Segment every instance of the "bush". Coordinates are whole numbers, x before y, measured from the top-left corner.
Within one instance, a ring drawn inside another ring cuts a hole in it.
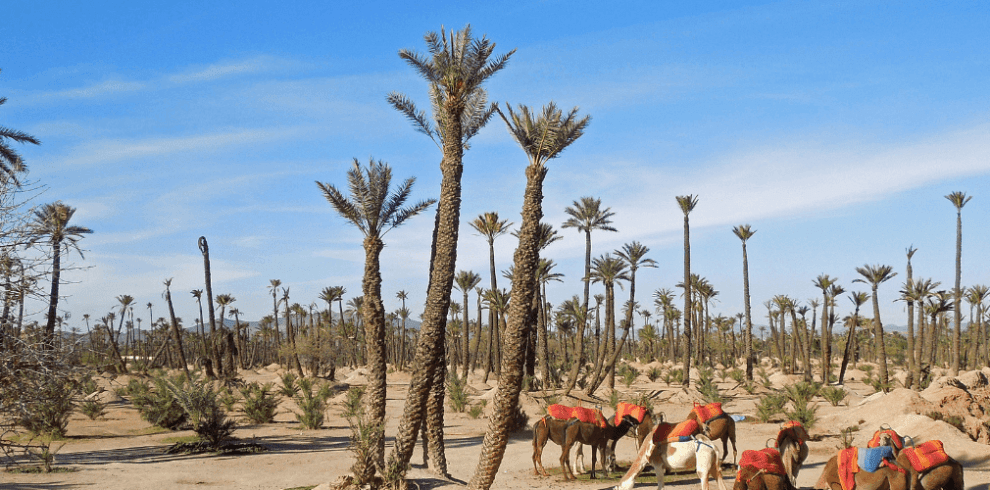
[[[73,399],[77,392],[75,384],[66,380],[51,380],[52,382],[36,387],[37,392],[33,394],[38,400],[33,400],[20,417],[19,425],[27,430],[36,434],[49,436],[53,438],[63,438],[72,412],[76,406]]]
[[[384,420],[375,421],[367,420],[362,416],[355,416],[347,417],[351,430],[350,438],[351,442],[350,448],[355,457],[355,461],[352,470],[354,477],[353,484],[359,487],[368,486],[375,489],[378,485],[373,481],[377,466],[377,443],[384,432]],[[360,404],[354,413],[361,413]]]
[[[742,384],[745,377],[745,371],[738,369],[732,369],[728,374],[731,379],[737,383]]]
[[[844,388],[840,387],[834,387],[831,386],[822,388],[821,395],[833,406],[838,406],[841,401],[845,398],[848,393]]]
[[[127,386],[116,389],[116,393],[118,396],[130,398],[142,396],[150,392],[151,388],[147,382],[136,378],[131,378]]]
[[[153,379],[154,387],[150,388],[140,382],[141,388],[135,389],[140,385],[132,381],[128,386],[128,392],[134,405],[140,413],[143,419],[156,426],[171,430],[177,430],[187,423],[188,417],[186,412],[170,392],[168,387],[169,383],[179,385],[183,384],[184,376],[169,378],[164,375]]]
[[[344,410],[342,414],[343,418],[350,418],[355,417],[361,413],[361,399],[365,389],[355,386],[349,389],[344,403]]]
[[[459,378],[456,373],[452,371],[447,383],[448,402],[454,411],[463,413],[467,408],[469,402],[467,393],[465,389],[467,382],[466,378]]]
[[[252,423],[259,424],[269,423],[273,421],[276,413],[279,402],[279,395],[273,392],[273,383],[267,383],[263,385],[256,382],[254,382],[240,389],[243,401],[241,410]]]
[[[332,392],[328,384],[324,384],[314,390],[315,387],[312,379],[307,378],[299,380],[299,387],[300,395],[295,398],[296,403],[303,412],[300,414],[296,413],[296,418],[304,428],[311,429],[317,429],[322,428],[327,407],[327,401],[330,397]]]
[[[86,373],[80,378],[79,383],[80,393],[84,395],[89,395],[98,391],[98,386],[96,382],[92,377],[92,373]]]
[[[80,406],[80,411],[90,419],[95,420],[104,416],[107,404],[96,399],[91,399],[83,402]]]
[[[296,382],[296,376],[291,372],[286,372],[281,377],[282,385],[278,393],[288,398],[293,398],[298,394],[300,389]]]
[[[705,402],[708,403],[722,402],[723,399],[716,384],[711,369],[701,369],[698,371],[699,375],[699,379],[696,387],[703,397]]]
[[[227,412],[234,412],[234,406],[237,402],[237,398],[232,389],[228,387],[224,387],[219,394],[219,400],[222,405]]]
[[[468,410],[468,414],[471,418],[476,419],[480,417],[483,413],[486,405],[487,400],[481,400],[480,402],[474,405]]]
[[[652,413],[654,408],[653,406],[652,399],[648,394],[642,393],[632,402],[635,404],[644,407],[648,412]]]
[[[220,405],[218,391],[213,388],[211,384],[205,381],[194,379],[184,383],[180,383],[164,378],[164,385],[166,389],[185,412],[192,425],[193,429],[199,437],[213,448],[219,448],[222,443],[230,437],[237,424],[234,420],[227,418]]]
[[[817,406],[813,406],[809,404],[797,405],[794,410],[785,413],[789,419],[801,422],[805,427],[809,429],[813,427],[817,419],[816,414],[817,410]]]
[[[652,367],[647,371],[646,375],[650,382],[656,382],[656,380],[661,378],[663,371],[658,367]]]
[[[787,402],[787,396],[785,395],[777,393],[769,394],[760,399],[760,400],[756,407],[757,409],[757,417],[760,421],[765,423],[771,421],[777,414],[781,414]]]
[[[619,393],[617,391],[613,390],[610,394],[609,399],[609,404],[613,411],[616,410],[617,406],[620,401]]]
[[[622,381],[624,385],[628,388],[635,382],[639,375],[639,373],[637,370],[630,367],[622,374]]]
[[[822,386],[820,383],[800,381],[800,382],[785,386],[785,393],[788,399],[797,406],[803,406],[812,400],[812,398],[818,394]]]

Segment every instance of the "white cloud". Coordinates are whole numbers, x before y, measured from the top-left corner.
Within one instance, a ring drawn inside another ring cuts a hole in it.
[[[107,80],[89,86],[64,90],[38,93],[27,96],[17,102],[30,103],[35,103],[48,102],[66,99],[84,99],[93,98],[116,94],[138,91],[147,87],[147,83],[134,81]]]
[[[269,71],[281,63],[274,58],[265,56],[233,62],[214,63],[208,66],[165,77],[169,82],[181,84],[185,83],[208,82],[236,75],[263,72]]]

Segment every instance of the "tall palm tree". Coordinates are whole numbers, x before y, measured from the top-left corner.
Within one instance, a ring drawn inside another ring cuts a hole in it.
[[[820,274],[813,282],[814,286],[822,290],[823,298],[823,306],[821,330],[822,340],[822,361],[821,365],[822,371],[822,384],[828,385],[831,373],[831,338],[829,335],[828,326],[829,310],[828,306],[830,302],[829,290],[832,285],[836,283],[837,279],[832,278],[827,274]]]
[[[13,129],[0,126],[0,179],[12,182],[17,186],[21,186],[16,175],[19,173],[27,172],[27,168],[23,161],[22,157],[9,145],[9,142],[26,143],[37,145],[41,144],[37,138],[26,133]],[[7,97],[0,97],[0,105],[2,105],[7,101]]]
[[[91,229],[81,226],[72,225],[68,224],[77,209],[58,201],[44,205],[34,211],[30,225],[31,240],[32,244],[44,241],[51,247],[52,275],[47,321],[44,332],[45,341],[48,346],[52,346],[57,313],[61,268],[61,255],[63,250],[68,253],[74,250],[83,258],[83,253],[78,244],[83,235],[93,233]],[[0,134],[4,131],[11,131],[0,127]],[[3,173],[8,171],[0,168]],[[0,160],[0,167],[4,166]]]
[[[213,304],[212,280],[210,266],[209,248],[207,240],[205,236],[201,236],[198,241],[198,245],[204,259],[205,288],[207,295],[207,302],[208,316],[210,324],[210,335],[208,351],[209,351],[213,366],[216,370],[217,374],[224,375],[220,360],[219,353],[216,346],[216,325],[215,312]]]
[[[497,286],[494,245],[494,239],[508,233],[512,223],[507,220],[501,220],[497,212],[487,212],[480,215],[469,223],[480,235],[486,238],[489,246],[490,284],[490,290],[498,290]],[[489,344],[497,344],[500,342],[493,311],[489,309]],[[489,365],[486,369],[486,373],[495,368],[495,366],[491,364],[492,360],[488,359]]]
[[[282,282],[278,279],[271,279],[269,284],[267,287],[273,298],[273,324],[275,331],[276,345],[281,344],[281,336],[279,332],[278,315],[278,293]]]
[[[838,384],[842,385],[849,358],[852,352],[852,347],[855,337],[855,328],[859,322],[859,311],[861,306],[867,301],[868,297],[865,292],[852,292],[850,298],[855,307],[854,312],[848,333],[838,378]]]
[[[543,183],[548,171],[547,163],[583,135],[591,117],[578,117],[578,108],[565,113],[550,102],[537,114],[524,105],[518,106],[518,112],[507,105],[505,112],[498,111],[510,133],[526,154],[528,162],[525,172],[527,180],[523,198],[522,219],[518,236],[519,242],[515,252],[512,282],[512,295],[506,331],[504,364],[494,402],[495,409],[486,434],[477,470],[469,485],[472,489],[488,489],[493,482],[506,447],[509,424],[516,413],[522,381],[526,347],[530,326],[535,324],[538,293],[539,251],[546,240],[540,226],[542,217]]]
[[[131,295],[121,295],[116,298],[118,302],[118,310],[119,308],[121,318],[120,325],[117,330],[118,337],[123,326],[127,311],[131,308],[135,300]],[[128,355],[130,355],[131,343],[131,338],[130,329],[129,329],[125,340]]]
[[[463,293],[464,304],[463,313],[463,350],[464,354],[463,359],[463,368],[462,375],[466,379],[468,375],[470,366],[470,357],[469,322],[468,318],[470,307],[469,309],[468,296],[469,292],[479,284],[481,280],[481,276],[473,271],[467,271],[461,270],[455,277],[455,285],[459,291]]]
[[[984,312],[983,304],[990,295],[990,289],[987,285],[978,285],[970,286],[967,291],[967,300],[976,306],[976,314],[972,317],[976,319],[975,339],[973,343],[974,347],[974,353],[973,357],[974,363],[974,367],[985,353],[978,350],[980,345],[984,343],[985,334],[984,334],[986,327],[983,320]]]
[[[405,299],[408,299],[408,292],[404,290],[401,290],[396,293],[396,297],[401,300],[402,304],[399,313],[402,321],[401,328],[401,339],[400,343],[399,368],[400,371],[404,370],[406,354],[406,321],[409,315],[409,311],[406,307]]]
[[[601,199],[585,196],[573,202],[572,206],[566,208],[564,212],[571,217],[562,224],[562,228],[574,228],[585,234],[585,271],[583,279],[584,285],[582,321],[587,321],[590,290],[591,258],[592,243],[591,238],[592,231],[599,230],[616,232],[611,220],[614,215],[610,208],[601,209]],[[576,348],[577,362],[573,365],[565,392],[565,396],[573,389],[584,361],[583,352],[583,339],[586,326],[584,323],[577,325],[577,344]]]
[[[203,344],[203,356],[208,356],[206,349],[207,342],[206,342],[203,310],[202,305],[202,299],[203,289],[195,289],[190,292],[198,304],[199,314],[199,332],[200,338]],[[148,303],[149,311],[152,303]]]
[[[615,301],[614,286],[621,280],[629,281],[630,277],[627,270],[627,262],[610,254],[606,254],[592,261],[591,278],[594,283],[602,283],[605,288],[605,327],[606,333],[605,346],[596,360],[592,373],[592,377],[587,389],[587,395],[593,395],[602,381],[601,375],[603,370],[608,368],[605,359],[610,357],[615,360],[617,352],[616,345]],[[610,388],[614,388],[614,384],[610,384]]]
[[[961,321],[961,302],[963,293],[961,287],[961,265],[962,243],[962,229],[961,210],[972,198],[972,196],[967,196],[965,192],[956,191],[945,196],[954,206],[957,210],[956,243],[955,282],[953,291],[954,297],[954,331],[952,343],[952,361],[950,373],[951,377],[957,375],[960,367]]]
[[[906,272],[906,279],[903,290],[901,292],[901,299],[905,300],[907,304],[907,354],[909,369],[907,380],[907,387],[912,387],[914,383],[914,374],[916,370],[917,359],[914,353],[915,336],[914,331],[914,306],[915,302],[913,272],[911,260],[917,249],[911,245],[906,250],[907,259]]]
[[[676,196],[677,203],[684,215],[684,293],[685,301],[683,326],[685,338],[685,351],[683,355],[683,370],[682,385],[686,387],[690,385],[691,353],[691,320],[693,308],[692,299],[691,281],[689,215],[697,205],[699,197],[692,195]]]
[[[216,305],[220,307],[220,316],[221,325],[220,330],[222,338],[219,341],[220,345],[224,346],[224,340],[227,339],[225,315],[227,306],[228,306],[237,300],[231,294],[220,294],[215,297]],[[224,348],[227,361],[224,367],[224,372],[228,372],[232,377],[236,371],[236,367],[233,362],[233,347],[229,344]]]
[[[657,261],[644,257],[649,252],[649,248],[637,241],[634,241],[623,245],[622,249],[615,251],[616,255],[627,263],[629,267],[630,296],[629,303],[631,304],[635,303],[635,287],[636,273],[639,267],[653,268],[657,267]],[[628,311],[626,320],[629,328],[634,332],[632,328],[634,309],[630,308]],[[635,336],[633,336],[631,341],[635,342]]]
[[[398,55],[410,64],[428,83],[433,111],[432,120],[407,97],[397,93],[389,94],[388,101],[400,112],[410,119],[418,131],[427,135],[443,152],[440,167],[442,178],[432,245],[431,264],[426,303],[418,341],[414,372],[387,472],[399,480],[403,478],[425,415],[434,471],[446,477],[447,471],[443,446],[444,346],[446,319],[455,271],[461,199],[462,158],[468,142],[494,115],[495,104],[489,105],[483,84],[506,65],[514,50],[500,56],[492,57],[496,45],[484,37],[474,39],[469,26],[458,32],[426,33],[425,40],[428,46],[429,57],[407,50],[401,50]]]
[[[181,331],[175,314],[170,292],[170,286],[172,281],[172,277],[163,281],[166,288],[163,294],[169,309],[169,313],[171,321],[172,332],[175,339],[180,362],[187,378],[189,378],[190,374],[188,368],[183,347]]]
[[[877,294],[878,285],[896,276],[897,272],[893,272],[891,265],[865,265],[865,266],[856,268],[856,271],[864,278],[854,280],[854,282],[862,282],[871,284],[872,294],[872,300],[874,311],[874,321],[875,339],[880,359],[880,380],[886,392],[886,386],[889,382],[885,344]]]
[[[393,189],[391,184],[392,176],[391,168],[384,162],[371,160],[366,167],[362,167],[358,160],[354,158],[353,167],[346,173],[350,195],[346,196],[334,184],[316,183],[329,203],[340,215],[356,227],[364,235],[365,270],[362,282],[363,303],[362,314],[366,331],[365,342],[370,370],[369,382],[365,390],[363,404],[367,418],[377,429],[373,435],[372,444],[375,449],[377,459],[384,468],[384,425],[386,394],[385,311],[381,295],[380,255],[384,247],[383,235],[425,210],[437,201],[430,198],[406,207],[415,179],[411,177]],[[376,471],[374,465],[361,468],[366,473],[358,478],[362,481],[369,481]]]
[[[746,379],[753,382],[753,371],[754,361],[753,356],[752,333],[751,303],[750,298],[749,275],[748,267],[747,242],[756,232],[749,224],[734,226],[733,233],[742,241],[743,263],[744,297],[744,311],[746,326],[745,346],[746,366]]]

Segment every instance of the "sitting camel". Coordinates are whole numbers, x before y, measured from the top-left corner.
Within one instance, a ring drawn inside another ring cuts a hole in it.
[[[702,427],[703,433],[713,441],[722,440],[722,447],[721,458],[723,461],[728,452],[728,444],[731,440],[732,448],[732,463],[735,467],[737,456],[735,422],[731,416],[722,411],[721,407],[721,403],[713,403],[706,405],[696,404],[686,418],[696,420]]]
[[[662,490],[664,486],[664,476],[669,471],[682,471],[694,469],[700,478],[702,490],[709,490],[708,478],[714,478],[717,482],[720,490],[727,490],[721,473],[720,456],[717,445],[705,436],[700,434],[694,435],[692,439],[682,442],[672,442],[663,437],[657,437],[658,433],[665,430],[669,432],[671,424],[657,424],[652,434],[644,441],[636,458],[630,468],[613,490],[629,490],[633,488],[637,476],[645,467],[647,462],[651,463],[656,470],[658,490]]]
[[[946,454],[941,441],[937,440],[928,441],[924,443],[905,447],[902,438],[890,428],[883,428],[875,433],[868,446],[888,446],[892,448],[896,457],[897,464],[910,472],[910,489],[915,490],[964,490],[963,470],[961,464]]]
[[[766,448],[762,450],[744,450],[739,461],[739,469],[732,490],[795,490],[796,488],[789,476],[784,464],[781,453],[773,448]]]
[[[857,462],[857,447],[840,450],[838,454],[828,460],[820,477],[814,488],[822,490],[909,490],[909,476],[906,470],[895,463],[887,463],[878,467],[874,472],[860,471]]]

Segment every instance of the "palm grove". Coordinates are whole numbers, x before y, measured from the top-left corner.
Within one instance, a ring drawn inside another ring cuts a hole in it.
[[[673,361],[666,371],[656,368],[642,375],[685,385],[693,383],[692,371],[720,368],[750,386],[761,359],[811,380],[841,383],[851,362],[874,361],[881,366],[874,386],[885,391],[893,386],[888,364],[902,365],[909,373],[903,385],[920,390],[930,379],[932,366],[946,366],[954,372],[990,362],[984,306],[990,287],[961,285],[962,208],[972,197],[958,191],[947,196],[957,216],[955,278],[952,286],[914,275],[910,261],[918,249],[907,247],[901,284],[890,282],[900,274],[889,264],[867,264],[847,273],[846,282],[825,273],[809,280],[822,295],[802,301],[783,293],[764,299],[762,313],[755,314],[750,296],[748,246],[759,246],[757,231],[747,223],[729,229],[740,241],[744,311],[727,315],[711,311],[720,292],[691,265],[690,214],[704,203],[698,195],[675,196],[683,217],[683,275],[676,284],[654,290],[651,306],[636,289],[636,277],[657,265],[647,246],[634,240],[608,253],[593,250],[593,237],[621,231],[612,226],[614,214],[599,198],[584,196],[573,201],[559,230],[543,220],[543,184],[554,173],[552,162],[583,135],[591,118],[548,102],[540,108],[490,102],[484,84],[507,66],[515,50],[496,55],[494,42],[465,30],[426,34],[427,54],[404,50],[398,53],[427,83],[429,113],[405,94],[387,94],[388,102],[439,149],[440,197],[411,202],[414,176],[394,185],[391,166],[382,160],[354,161],[340,184],[317,181],[318,190],[338,215],[363,236],[365,267],[359,294],[348,297],[344,285],[327,286],[307,305],[291,295],[291,287],[274,278],[265,286],[272,299],[271,313],[252,326],[242,321],[232,293],[213,293],[208,239],[197,240],[204,262],[204,287],[180,296],[199,305],[191,330],[174,313],[171,279],[163,278],[163,309],[148,301],[146,318],[135,298],[122,293],[111,311],[99,318],[84,314],[85,333],[74,327],[69,335],[54,332],[71,317],[58,309],[63,255],[71,251],[83,256],[79,240],[93,231],[71,222],[75,209],[60,202],[27,208],[24,163],[12,144],[41,144],[34,136],[0,126],[0,183],[4,241],[0,263],[5,289],[0,340],[8,356],[16,344],[37,342],[40,352],[57,352],[69,363],[125,372],[167,367],[188,373],[191,365],[209,379],[233,380],[238,370],[276,362],[299,376],[334,378],[337,366],[364,367],[370,372],[353,425],[356,445],[363,445],[353,470],[357,482],[402,487],[417,439],[426,440],[431,470],[448,478],[442,426],[448,390],[473,374],[498,380],[488,428],[470,487],[490,488],[501,462],[509,432],[522,425],[518,402],[521,390],[582,390],[589,395],[641,374],[621,361],[631,359]],[[526,178],[518,225],[490,210],[466,222],[489,250],[489,271],[456,270],[463,195],[461,184],[469,141],[493,119],[502,123],[520,148],[519,166]],[[436,204],[426,299],[418,331],[408,327],[407,291],[393,292],[402,307],[386,312],[380,264],[388,233]],[[545,248],[564,238],[564,229],[573,229],[586,245],[580,293],[554,304],[547,296],[548,283],[564,281]],[[409,393],[391,451],[386,455],[384,424],[388,369],[411,372]],[[906,335],[884,331],[879,302],[905,301],[908,316]],[[513,263],[502,272],[501,288],[494,256],[507,234],[515,240]],[[26,297],[47,298],[46,320],[24,323],[23,308]],[[971,307],[964,331],[963,300]],[[840,321],[846,335],[832,334]],[[37,285],[47,281],[51,290],[42,292]]]

